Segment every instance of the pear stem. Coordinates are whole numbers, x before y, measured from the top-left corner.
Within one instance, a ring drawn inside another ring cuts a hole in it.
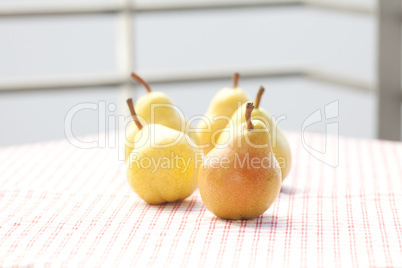
[[[238,85],[238,81],[240,76],[239,73],[234,73],[233,76],[233,88],[236,89]]]
[[[245,119],[246,117],[247,126],[248,130],[252,130],[254,127],[251,120],[251,115],[254,108],[254,106],[253,102],[248,102],[246,106]]]
[[[139,120],[135,111],[132,98],[128,98],[130,99],[127,99],[127,103],[132,117],[134,122],[139,130],[141,130],[143,127]]]
[[[264,87],[260,86],[259,90],[256,97],[255,104],[255,108],[258,109],[259,107],[260,101],[263,94],[265,90]]]
[[[131,73],[131,77],[139,83],[143,85],[146,89],[148,92],[149,94],[151,91],[151,89],[148,83],[146,83],[143,79],[133,72]]]

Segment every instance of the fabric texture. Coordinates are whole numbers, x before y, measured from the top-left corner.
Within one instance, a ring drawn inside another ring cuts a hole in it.
[[[177,267],[195,266],[202,267],[263,266],[286,267],[402,267],[402,143],[344,138],[339,138],[339,163],[337,167],[331,167],[310,154],[299,133],[287,133],[292,148],[293,162],[291,173],[284,182],[279,197],[268,211],[256,219],[245,221],[231,221],[218,219],[204,207],[198,191],[182,202],[153,206],[139,199],[127,183],[125,163],[117,160],[117,150],[112,148],[78,149],[66,141],[58,141],[0,148],[0,267],[48,266],[59,267],[93,267],[160,266]],[[325,145],[334,144],[338,138],[309,133],[306,142],[312,147],[334,150]]]

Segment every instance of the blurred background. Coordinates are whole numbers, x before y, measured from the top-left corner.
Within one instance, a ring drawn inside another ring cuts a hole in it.
[[[400,2],[395,0],[336,0],[298,1],[274,0],[257,1],[251,0],[138,0],[133,2],[126,0],[0,0],[0,146],[4,146],[64,138],[64,121],[69,109],[80,103],[97,103],[115,104],[117,109],[106,110],[107,116],[128,113],[125,103],[127,96],[137,97],[145,93],[144,89],[130,81],[129,73],[133,70],[150,82],[153,91],[165,91],[188,117],[204,113],[213,95],[221,88],[232,84],[231,77],[236,70],[242,75],[239,84],[253,99],[260,84],[267,88],[261,105],[275,116],[287,115],[280,123],[281,128],[291,131],[301,131],[303,123],[312,113],[335,101],[339,101],[339,131],[341,135],[362,138],[401,139],[401,102],[400,71],[401,53]],[[84,135],[98,132],[98,111],[87,109],[76,114],[73,119],[73,134]],[[311,131],[326,132],[325,122],[308,126]],[[116,125],[112,124],[106,129],[114,129]]]

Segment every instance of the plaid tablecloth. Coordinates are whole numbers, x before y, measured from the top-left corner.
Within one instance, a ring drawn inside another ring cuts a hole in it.
[[[340,267],[356,266],[402,267],[402,143],[344,138],[340,138],[339,166],[335,168],[328,166],[310,155],[302,145],[299,133],[289,133],[294,159],[291,174],[284,182],[279,198],[263,216],[247,221],[230,221],[218,219],[205,208],[197,191],[184,202],[153,206],[147,205],[133,193],[126,180],[124,162],[117,161],[117,151],[113,149],[78,149],[65,140],[4,148],[0,149],[0,267],[23,266],[103,267],[118,266],[211,266]],[[314,133],[309,140],[316,145],[325,144],[325,137]]]

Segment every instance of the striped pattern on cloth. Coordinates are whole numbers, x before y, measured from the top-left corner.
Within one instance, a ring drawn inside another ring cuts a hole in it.
[[[117,149],[78,149],[66,141],[57,141],[19,146],[0,148],[0,267],[46,266],[61,267],[172,266],[226,267],[239,266],[311,267],[359,267],[376,266],[381,267],[402,266],[402,143],[344,138],[339,138],[339,166],[334,169],[310,155],[302,144],[299,133],[288,133],[294,159],[291,174],[284,182],[279,197],[274,204],[263,216],[247,221],[230,221],[218,219],[205,208],[197,191],[183,202],[152,206],[145,203],[133,193],[126,180],[124,162],[117,160]],[[318,134],[308,134],[308,141],[313,147],[322,148],[326,141],[326,137]]]

